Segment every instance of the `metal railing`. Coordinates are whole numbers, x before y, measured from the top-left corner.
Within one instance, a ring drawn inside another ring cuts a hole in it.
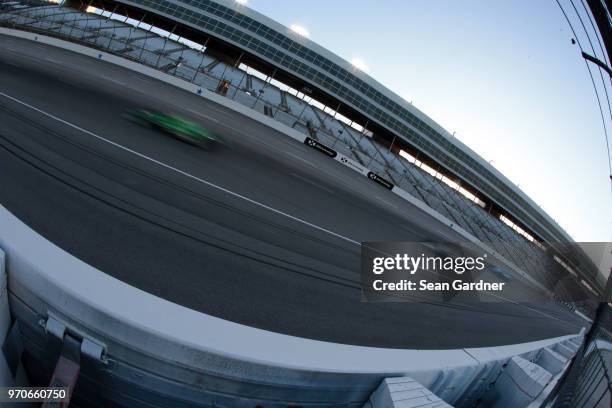
[[[578,379],[569,407],[582,408],[607,408],[612,406],[612,334],[603,328],[599,328],[595,340],[588,345],[581,363]]]

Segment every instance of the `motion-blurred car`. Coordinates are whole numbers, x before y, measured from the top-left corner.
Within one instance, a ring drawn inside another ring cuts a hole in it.
[[[127,112],[128,118],[143,125],[158,129],[178,139],[205,149],[211,149],[215,144],[223,142],[223,139],[217,134],[193,122],[174,114],[169,114],[147,109],[134,109]]]

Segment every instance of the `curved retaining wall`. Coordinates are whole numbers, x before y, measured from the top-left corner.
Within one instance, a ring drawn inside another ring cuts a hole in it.
[[[274,333],[226,321],[182,307],[130,286],[90,266],[54,245],[29,228],[4,208],[0,206],[0,245],[5,251],[12,312],[24,327],[24,331],[44,335],[43,322],[50,317],[104,347],[106,371],[118,378],[130,379],[138,373],[139,387],[156,389],[183,398],[191,393],[220,393],[231,398],[248,398],[243,406],[252,406],[252,401],[300,401],[328,406],[332,403],[353,402],[359,407],[384,378],[409,376],[448,402],[461,406],[473,401],[483,393],[488,384],[496,379],[510,358],[519,355],[528,360],[535,360],[543,349],[558,347],[559,343],[569,344],[574,335],[521,344],[496,347],[431,351],[369,348],[316,341]],[[155,372],[155,377],[150,378],[142,372]],[[162,378],[172,378],[172,384],[165,383]]]

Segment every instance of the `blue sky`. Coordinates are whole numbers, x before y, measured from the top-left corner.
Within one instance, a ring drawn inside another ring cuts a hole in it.
[[[286,25],[298,24],[309,30],[311,39],[346,59],[360,58],[367,65],[370,75],[415,105],[493,164],[548,212],[578,241],[612,241],[612,202],[606,149],[602,124],[591,81],[577,46],[571,44],[572,34],[555,0],[467,1],[385,0],[378,1],[320,0],[298,1],[248,0],[248,6]],[[562,1],[585,49],[588,42],[569,2]],[[593,70],[602,98],[604,90],[598,73]],[[608,128],[612,136],[612,122],[604,104]],[[580,0],[574,0],[579,12],[583,12]],[[594,32],[589,32],[597,49]],[[612,99],[612,89],[608,83],[608,92]],[[588,30],[590,24],[584,15]]]

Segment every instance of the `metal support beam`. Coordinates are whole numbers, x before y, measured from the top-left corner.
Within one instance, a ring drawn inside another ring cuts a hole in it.
[[[606,71],[611,78],[612,76],[612,69],[609,67],[603,62],[595,57],[588,54],[582,51],[582,55],[584,59],[591,62],[595,64]]]

